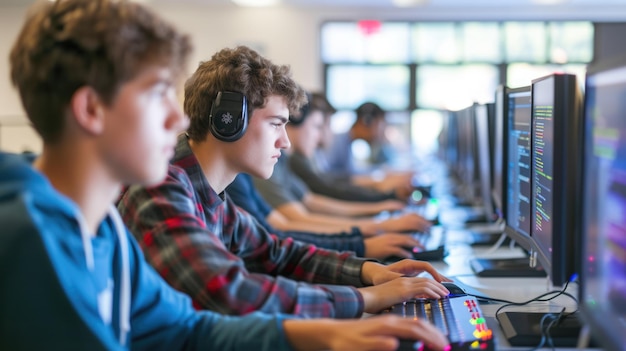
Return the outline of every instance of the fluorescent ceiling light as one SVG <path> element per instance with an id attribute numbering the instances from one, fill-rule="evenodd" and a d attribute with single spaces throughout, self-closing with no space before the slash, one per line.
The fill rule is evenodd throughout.
<path id="1" fill-rule="evenodd" d="M 254 7 L 261 7 L 272 6 L 276 5 L 280 3 L 280 0 L 230 0 L 234 3 L 239 6 Z"/>
<path id="2" fill-rule="evenodd" d="M 569 1 L 567 0 L 532 0 L 533 3 L 540 5 L 555 5 L 565 3 Z"/>
<path id="3" fill-rule="evenodd" d="M 423 5 L 429 2 L 429 0 L 392 0 L 393 5 L 397 7 L 411 7 Z"/>

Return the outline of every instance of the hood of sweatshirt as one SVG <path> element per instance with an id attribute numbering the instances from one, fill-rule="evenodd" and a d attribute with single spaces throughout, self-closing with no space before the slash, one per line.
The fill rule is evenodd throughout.
<path id="1" fill-rule="evenodd" d="M 0 152 L 0 210 L 9 215 L 13 213 L 18 215 L 26 210 L 29 218 L 18 218 L 11 222 L 18 223 L 17 230 L 15 226 L 6 228 L 6 237 L 0 239 L 5 240 L 12 240 L 11 235 L 16 236 L 20 235 L 19 230 L 20 220 L 24 223 L 32 221 L 36 227 L 47 227 L 49 236 L 42 238 L 44 242 L 50 241 L 63 242 L 62 246 L 69 247 L 75 247 L 73 243 L 82 242 L 83 253 L 73 251 L 68 255 L 76 257 L 75 262 L 83 261 L 89 270 L 93 270 L 94 264 L 94 256 L 91 236 L 86 228 L 85 221 L 78 206 L 70 199 L 56 190 L 45 176 L 32 167 L 34 157 L 30 155 L 22 155 Z M 128 255 L 128 240 L 125 227 L 115 207 L 112 205 L 107 217 L 100 225 L 101 229 L 114 231 L 117 236 L 121 252 L 119 266 L 120 281 L 119 328 L 119 340 L 123 346 L 126 342 L 126 337 L 130 330 L 130 285 Z"/>

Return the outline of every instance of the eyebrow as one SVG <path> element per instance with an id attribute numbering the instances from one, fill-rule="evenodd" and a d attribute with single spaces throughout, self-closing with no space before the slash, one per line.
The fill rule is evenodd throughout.
<path id="1" fill-rule="evenodd" d="M 270 117 L 273 119 L 277 119 L 282 123 L 286 123 L 284 124 L 288 123 L 289 119 L 290 118 L 282 116 L 276 115 L 278 116 L 274 116 Z"/>

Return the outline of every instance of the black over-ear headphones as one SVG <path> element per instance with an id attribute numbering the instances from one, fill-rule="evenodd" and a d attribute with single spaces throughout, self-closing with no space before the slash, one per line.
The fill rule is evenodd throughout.
<path id="1" fill-rule="evenodd" d="M 308 92 L 306 92 L 307 99 L 307 103 L 302 106 L 298 112 L 298 115 L 291 115 L 289 116 L 289 120 L 291 124 L 297 126 L 303 123 L 306 118 L 308 115 L 311 109 L 312 101 L 312 95 Z"/>
<path id="2" fill-rule="evenodd" d="M 247 100 L 244 94 L 237 92 L 225 91 L 221 91 L 217 93 L 212 105 L 209 117 L 209 128 L 213 136 L 220 140 L 229 142 L 237 140 L 241 138 L 247 129 L 248 121 Z"/>

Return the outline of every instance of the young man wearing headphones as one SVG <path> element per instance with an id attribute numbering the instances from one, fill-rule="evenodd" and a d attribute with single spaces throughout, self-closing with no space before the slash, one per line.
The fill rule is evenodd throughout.
<path id="1" fill-rule="evenodd" d="M 259 177 L 269 178 L 282 150 L 290 146 L 285 129 L 290 113 L 296 112 L 306 101 L 305 95 L 292 78 L 289 67 L 274 64 L 247 47 L 220 50 L 208 61 L 202 63 L 186 84 L 184 109 L 190 120 L 189 132 L 180 136 L 165 182 L 153 187 L 131 186 L 123 196 L 118 207 L 128 227 L 138 240 L 148 260 L 171 285 L 191 296 L 196 307 L 213 310 L 228 314 L 245 314 L 255 311 L 294 313 L 301 316 L 346 318 L 359 317 L 363 312 L 376 313 L 389 306 L 417 296 L 440 298 L 450 293 L 439 282 L 448 279 L 441 275 L 427 262 L 404 260 L 388 266 L 355 257 L 351 254 L 324 250 L 293 240 L 280 240 L 270 234 L 251 216 L 234 205 L 223 191 L 237 174 L 243 172 Z M 414 277 L 422 271 L 430 273 L 435 279 Z"/>

